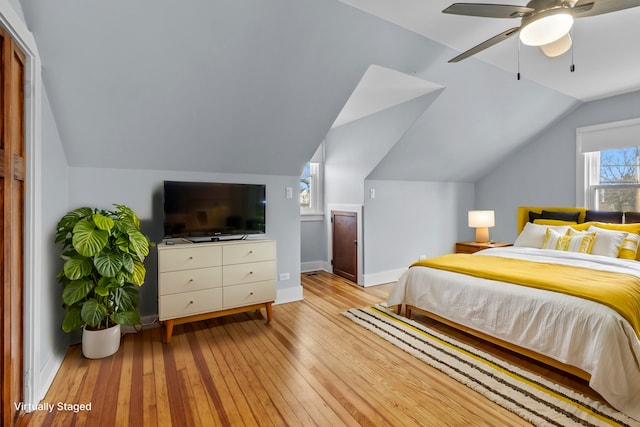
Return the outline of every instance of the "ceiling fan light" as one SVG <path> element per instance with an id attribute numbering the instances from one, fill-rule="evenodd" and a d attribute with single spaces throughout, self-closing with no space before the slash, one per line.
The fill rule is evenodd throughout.
<path id="1" fill-rule="evenodd" d="M 572 44 L 572 40 L 569 33 L 567 33 L 562 37 L 554 42 L 544 45 L 540 46 L 540 47 L 544 54 L 548 57 L 556 57 L 562 55 L 570 49 Z"/>
<path id="2" fill-rule="evenodd" d="M 528 22 L 523 21 L 524 25 L 520 32 L 520 38 L 523 44 L 531 46 L 540 46 L 552 43 L 561 38 L 568 33 L 572 26 L 573 22 L 573 18 L 568 12 L 563 9 L 555 9 L 546 13 L 542 13 L 534 17 Z"/>

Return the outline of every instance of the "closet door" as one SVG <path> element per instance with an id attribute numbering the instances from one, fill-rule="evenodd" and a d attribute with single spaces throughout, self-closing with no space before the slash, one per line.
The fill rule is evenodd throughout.
<path id="1" fill-rule="evenodd" d="M 0 315 L 0 326 L 2 330 L 1 351 L 2 411 L 0 424 L 7 426 L 14 425 L 19 411 L 15 408 L 23 399 L 23 333 L 24 241 L 24 232 L 25 174 L 26 170 L 24 136 L 24 73 L 25 57 L 8 34 L 0 29 L 0 154 L 0 232 L 2 236 L 2 244 L 0 248 L 0 278 L 2 285 L 0 293 L 0 304 L 2 308 Z"/>

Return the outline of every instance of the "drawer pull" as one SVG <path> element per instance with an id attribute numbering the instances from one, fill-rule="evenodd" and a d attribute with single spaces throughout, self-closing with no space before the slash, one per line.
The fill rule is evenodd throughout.
<path id="1" fill-rule="evenodd" d="M 193 301 L 189 301 L 189 305 L 191 305 L 195 303 Z"/>
<path id="2" fill-rule="evenodd" d="M 252 275 L 253 273 L 253 271 L 250 271 L 249 274 Z"/>
<path id="3" fill-rule="evenodd" d="M 254 294 L 254 292 L 250 292 L 250 294 L 248 295 L 253 296 Z"/>
<path id="4" fill-rule="evenodd" d="M 189 279 L 188 283 L 192 283 L 194 280 L 193 279 Z"/>
<path id="5" fill-rule="evenodd" d="M 191 256 L 187 259 L 191 260 L 194 258 Z"/>

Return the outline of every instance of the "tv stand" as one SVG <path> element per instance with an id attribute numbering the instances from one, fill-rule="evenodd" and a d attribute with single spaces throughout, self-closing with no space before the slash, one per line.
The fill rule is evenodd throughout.
<path id="1" fill-rule="evenodd" d="M 276 297 L 276 241 L 261 239 L 211 242 L 198 244 L 158 244 L 158 273 L 159 319 L 164 327 L 164 342 L 170 343 L 174 325 L 187 323 L 247 311 L 265 309 L 267 322 L 271 321 L 272 313 L 271 307 Z"/>

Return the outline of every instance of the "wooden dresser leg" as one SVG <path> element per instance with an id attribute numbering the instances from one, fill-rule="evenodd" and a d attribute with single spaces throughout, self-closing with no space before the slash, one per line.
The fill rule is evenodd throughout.
<path id="1" fill-rule="evenodd" d="M 174 325 L 174 321 L 172 320 L 168 320 L 163 322 L 164 332 L 164 342 L 168 344 L 169 344 L 171 339 Z"/>
<path id="2" fill-rule="evenodd" d="M 408 304 L 405 308 L 405 317 L 409 319 L 411 318 L 411 310 Z"/>
<path id="3" fill-rule="evenodd" d="M 265 303 L 266 312 L 267 316 L 267 323 L 269 323 L 272 319 L 272 302 L 267 302 L 269 303 Z"/>

